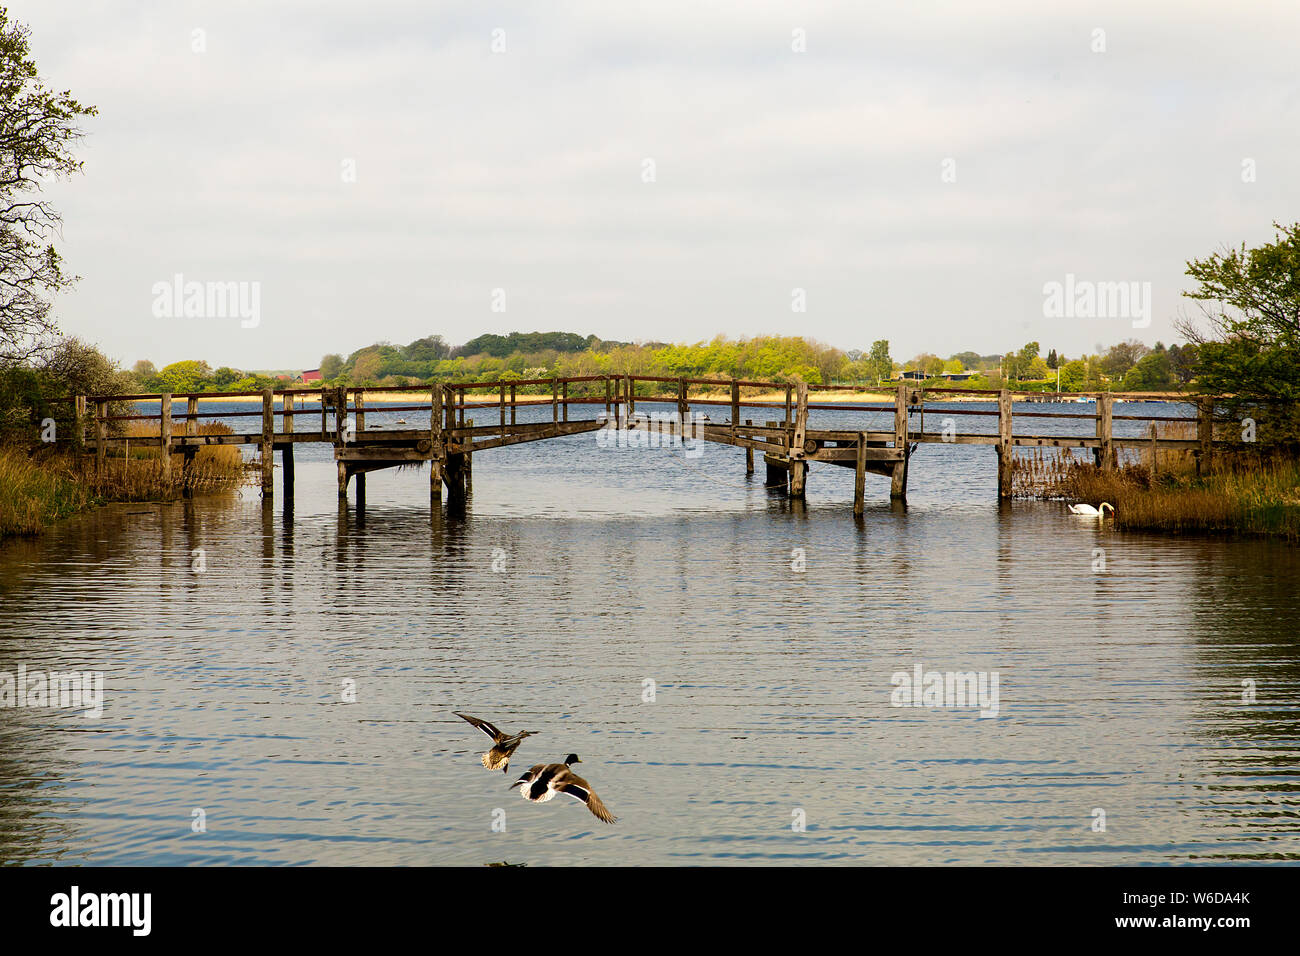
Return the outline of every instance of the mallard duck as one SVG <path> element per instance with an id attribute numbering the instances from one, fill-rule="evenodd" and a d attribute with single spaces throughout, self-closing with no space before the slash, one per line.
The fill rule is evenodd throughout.
<path id="1" fill-rule="evenodd" d="M 489 770 L 501 769 L 503 773 L 507 773 L 509 760 L 511 756 L 525 738 L 537 732 L 527 731 L 512 735 L 507 735 L 490 722 L 463 713 L 452 712 L 493 739 L 493 746 L 482 755 L 482 765 Z"/>
<path id="2" fill-rule="evenodd" d="M 571 771 L 570 766 L 581 761 L 577 754 L 569 754 L 562 763 L 533 766 L 510 787 L 521 787 L 521 797 L 532 802 L 541 803 L 551 800 L 556 793 L 563 792 L 583 802 L 594 816 L 608 824 L 614 824 L 617 818 L 611 813 L 585 780 Z"/>

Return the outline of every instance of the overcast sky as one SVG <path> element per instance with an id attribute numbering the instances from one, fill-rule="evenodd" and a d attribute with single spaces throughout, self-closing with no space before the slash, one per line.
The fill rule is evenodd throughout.
<path id="1" fill-rule="evenodd" d="M 315 367 L 323 353 L 438 334 L 457 344 L 486 331 L 570 330 L 614 339 L 696 341 L 719 334 L 800 333 L 849 350 L 886 337 L 897 360 L 922 352 L 1006 351 L 1034 338 L 1071 356 L 1130 336 L 1171 342 L 1188 260 L 1227 244 L 1269 240 L 1272 220 L 1300 220 L 1300 4 L 1287 2 L 955 3 L 581 2 L 251 2 L 20 0 L 9 11 L 31 27 L 34 56 L 46 82 L 100 108 L 81 149 L 86 174 L 49 190 L 65 217 L 64 258 L 83 281 L 55 303 L 63 331 L 95 341 L 124 363 L 200 358 L 245 369 Z M 1153 322 L 1136 332 L 1130 318 L 1045 318 L 1043 285 L 1072 273 L 1081 281 L 1151 282 Z M 260 322 L 247 329 L 237 316 L 156 317 L 153 286 L 179 273 L 189 282 L 260 282 Z M 792 312 L 794 289 L 805 290 L 806 312 Z M 493 312 L 493 289 L 504 290 L 505 312 Z"/>

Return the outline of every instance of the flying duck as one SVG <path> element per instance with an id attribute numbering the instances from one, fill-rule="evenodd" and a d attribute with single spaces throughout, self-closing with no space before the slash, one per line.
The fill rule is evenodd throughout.
<path id="1" fill-rule="evenodd" d="M 503 773 L 507 773 L 509 760 L 511 756 L 525 738 L 537 732 L 527 731 L 512 735 L 507 735 L 490 722 L 466 714 L 452 712 L 457 716 L 463 719 L 489 736 L 493 741 L 493 746 L 482 755 L 482 765 L 489 770 L 501 769 Z"/>
<path id="2" fill-rule="evenodd" d="M 595 817 L 608 824 L 614 824 L 617 818 L 611 813 L 585 780 L 571 771 L 569 766 L 582 760 L 575 754 L 569 754 L 562 763 L 533 766 L 510 787 L 521 787 L 521 797 L 532 802 L 541 803 L 551 800 L 556 793 L 563 792 L 583 802 Z"/>

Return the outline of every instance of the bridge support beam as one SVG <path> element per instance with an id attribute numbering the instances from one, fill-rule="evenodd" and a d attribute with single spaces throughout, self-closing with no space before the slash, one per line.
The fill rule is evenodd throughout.
<path id="1" fill-rule="evenodd" d="M 342 461 L 337 461 L 337 470 L 338 494 L 339 499 L 346 499 L 348 480 L 350 476 L 350 471 L 346 462 Z"/>

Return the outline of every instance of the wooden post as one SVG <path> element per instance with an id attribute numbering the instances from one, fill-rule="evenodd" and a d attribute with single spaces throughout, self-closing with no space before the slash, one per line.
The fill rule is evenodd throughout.
<path id="1" fill-rule="evenodd" d="M 909 430 L 908 408 L 910 399 L 910 390 L 904 379 L 900 378 L 895 400 L 894 448 L 901 451 L 902 458 L 893 464 L 891 472 L 891 498 L 905 498 L 906 494 L 907 472 L 909 452 L 908 446 Z"/>
<path id="2" fill-rule="evenodd" d="M 337 472 L 338 496 L 341 501 L 346 499 L 349 472 L 347 463 L 340 459 L 337 463 Z"/>
<path id="3" fill-rule="evenodd" d="M 1212 471 L 1213 463 L 1213 425 L 1214 403 L 1212 399 L 1203 399 L 1197 403 L 1197 430 L 1199 442 L 1199 448 L 1196 457 L 1197 470 L 1198 476 L 1208 475 Z"/>
<path id="4" fill-rule="evenodd" d="M 294 447 L 292 439 L 294 432 L 294 414 L 295 398 L 292 393 L 285 393 L 282 397 L 283 422 L 282 429 L 285 436 L 289 439 L 282 445 L 281 457 L 282 461 L 282 482 L 287 502 L 292 494 L 294 479 Z"/>
<path id="5" fill-rule="evenodd" d="M 804 445 L 807 421 L 808 387 L 805 382 L 799 381 L 796 386 L 797 396 L 797 404 L 790 447 L 787 453 L 790 461 L 790 492 L 793 497 L 802 499 L 805 495 L 807 468 Z"/>
<path id="6" fill-rule="evenodd" d="M 193 497 L 193 479 L 192 474 L 195 458 L 198 450 L 196 446 L 187 442 L 183 448 L 182 467 L 183 497 Z M 198 435 L 198 398 L 194 395 L 188 396 L 184 433 L 188 439 Z"/>
<path id="7" fill-rule="evenodd" d="M 1150 474 L 1153 479 L 1158 473 L 1159 462 L 1158 461 L 1158 435 L 1156 422 L 1153 421 L 1149 423 L 1150 429 L 1150 446 L 1151 458 Z"/>
<path id="8" fill-rule="evenodd" d="M 1100 439 L 1101 467 L 1103 471 L 1110 471 L 1114 469 L 1116 464 L 1112 433 L 1113 395 L 1109 393 L 1102 393 L 1098 402 L 1098 438 Z"/>
<path id="9" fill-rule="evenodd" d="M 510 422 L 511 426 L 517 425 L 517 419 L 516 414 L 517 410 L 516 405 L 517 398 L 516 385 L 511 384 L 509 393 L 510 401 Z"/>
<path id="10" fill-rule="evenodd" d="M 431 504 L 435 503 L 440 504 L 442 495 L 442 465 L 444 452 L 442 436 L 442 422 L 443 414 L 442 387 L 436 384 L 431 392 L 430 441 L 431 447 L 430 470 L 430 484 Z"/>
<path id="11" fill-rule="evenodd" d="M 569 384 L 567 380 L 562 383 L 562 395 L 563 403 L 562 420 L 567 423 L 569 421 L 568 388 Z"/>
<path id="12" fill-rule="evenodd" d="M 684 440 L 685 436 L 686 423 L 689 412 L 689 404 L 687 398 L 687 385 L 685 377 L 679 377 L 678 386 L 678 400 L 677 404 L 678 418 L 678 436 Z"/>
<path id="13" fill-rule="evenodd" d="M 355 423 L 354 434 L 359 437 L 365 428 L 364 391 L 361 387 L 354 390 L 353 400 L 355 411 Z M 358 475 L 359 482 L 363 480 L 361 475 Z"/>
<path id="14" fill-rule="evenodd" d="M 96 409 L 95 418 L 96 450 L 96 475 L 103 476 L 106 462 L 107 423 L 105 420 L 107 416 L 108 402 L 99 399 L 95 404 Z"/>
<path id="15" fill-rule="evenodd" d="M 473 455 L 471 451 L 466 451 L 463 456 L 464 466 L 464 479 L 465 489 L 467 493 L 472 491 L 472 463 Z M 474 419 L 466 419 L 465 425 L 469 428 L 474 427 Z M 469 439 L 469 445 L 472 447 L 473 440 L 471 435 Z"/>
<path id="16" fill-rule="evenodd" d="M 273 390 L 265 389 L 262 393 L 263 406 L 262 413 L 261 457 L 261 488 L 263 497 L 271 497 L 273 493 L 273 479 L 274 395 Z"/>
<path id="17" fill-rule="evenodd" d="M 858 435 L 856 460 L 853 511 L 854 515 L 862 515 L 864 511 L 865 483 L 866 445 L 865 433 L 859 432 Z"/>
<path id="18" fill-rule="evenodd" d="M 998 400 L 999 409 L 998 427 L 999 425 L 997 452 L 998 456 L 998 495 L 1000 499 L 1010 499 L 1012 495 L 1012 475 L 1013 453 L 1012 439 L 1013 429 L 1011 394 L 1006 388 L 1000 390 Z"/>
<path id="19" fill-rule="evenodd" d="M 740 388 L 737 381 L 734 378 L 731 384 L 731 432 L 733 437 L 737 435 L 737 427 L 739 423 L 740 405 Z"/>
<path id="20" fill-rule="evenodd" d="M 746 474 L 751 476 L 754 472 L 754 461 L 753 448 L 748 446 L 745 448 L 746 456 Z M 752 426 L 752 420 L 747 419 L 744 423 L 748 426 Z"/>
<path id="21" fill-rule="evenodd" d="M 326 391 L 322 388 L 318 395 L 320 403 L 321 419 L 321 425 L 320 430 L 323 437 L 327 435 L 329 431 L 327 413 Z"/>
<path id="22" fill-rule="evenodd" d="M 460 427 L 464 427 L 466 422 L 465 417 L 467 394 L 467 389 L 462 387 L 458 389 L 456 394 L 457 414 L 457 421 Z"/>
<path id="23" fill-rule="evenodd" d="M 347 399 L 346 387 L 340 386 L 335 389 L 334 403 L 335 407 L 335 446 L 343 446 L 346 433 Z"/>
<path id="24" fill-rule="evenodd" d="M 791 404 L 792 400 L 792 387 L 787 385 L 785 392 L 785 427 L 788 431 L 791 426 L 792 414 Z"/>
<path id="25" fill-rule="evenodd" d="M 165 393 L 160 396 L 160 457 L 162 480 L 169 483 L 171 479 L 171 419 L 172 393 Z"/>
<path id="26" fill-rule="evenodd" d="M 553 420 L 553 425 L 558 425 L 559 418 L 558 413 L 558 380 L 553 377 L 551 381 Z"/>
<path id="27" fill-rule="evenodd" d="M 500 387 L 500 437 L 504 440 L 506 436 L 506 386 L 503 382 Z"/>
<path id="28" fill-rule="evenodd" d="M 366 471 L 358 471 L 355 475 L 355 482 L 356 488 L 355 492 L 356 506 L 359 512 L 365 508 L 366 489 Z"/>
<path id="29" fill-rule="evenodd" d="M 635 410 L 635 393 L 634 380 L 633 376 L 629 374 L 625 378 L 628 407 L 628 418 L 629 426 Z"/>
<path id="30" fill-rule="evenodd" d="M 79 455 L 85 444 L 85 421 L 87 404 L 86 395 L 77 395 L 74 401 L 74 427 L 73 442 L 76 450 Z"/>

